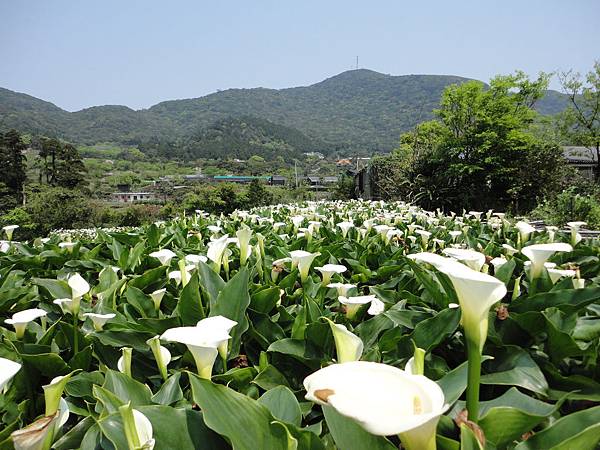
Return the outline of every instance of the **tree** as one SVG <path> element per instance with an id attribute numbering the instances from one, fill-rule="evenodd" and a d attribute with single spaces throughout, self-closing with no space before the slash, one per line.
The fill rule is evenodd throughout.
<path id="1" fill-rule="evenodd" d="M 258 155 L 254 155 L 249 158 L 247 162 L 248 166 L 248 170 L 249 170 L 251 175 L 257 176 L 264 175 L 267 166 L 264 158 Z"/>
<path id="2" fill-rule="evenodd" d="M 56 186 L 64 187 L 70 189 L 81 188 L 87 185 L 85 177 L 87 170 L 79 153 L 74 145 L 66 143 L 61 146 L 60 152 L 58 156 L 59 160 L 56 169 L 54 181 Z"/>
<path id="3" fill-rule="evenodd" d="M 56 160 L 61 148 L 61 144 L 59 140 L 52 138 L 41 137 L 36 143 L 35 145 L 38 149 L 38 158 L 42 161 L 40 165 L 39 180 L 41 184 L 44 180 L 48 184 L 54 184 L 54 180 L 56 172 Z"/>
<path id="4" fill-rule="evenodd" d="M 1 206 L 15 206 L 23 203 L 23 187 L 26 180 L 26 158 L 23 151 L 27 148 L 20 135 L 16 130 L 11 130 L 3 134 L 0 133 L 0 186 L 1 184 L 0 194 L 9 198 L 1 202 Z M 10 205 L 12 198 L 15 205 Z"/>
<path id="5" fill-rule="evenodd" d="M 63 143 L 56 139 L 43 137 L 37 143 L 38 153 L 38 157 L 42 162 L 38 165 L 40 169 L 39 176 L 39 183 L 45 182 L 50 185 L 55 186 L 59 186 L 71 189 L 78 188 L 82 188 L 86 186 L 86 176 L 87 170 L 79 153 L 74 145 L 67 143 Z"/>
<path id="6" fill-rule="evenodd" d="M 248 207 L 253 207 L 267 205 L 272 202 L 273 196 L 258 179 L 254 179 L 249 183 L 246 195 L 247 199 Z"/>
<path id="7" fill-rule="evenodd" d="M 569 96 L 570 106 L 563 115 L 564 120 L 571 134 L 574 143 L 594 148 L 596 161 L 595 180 L 600 182 L 600 61 L 596 61 L 592 70 L 587 73 L 584 80 L 579 73 L 568 72 L 558 75 L 563 91 Z"/>
<path id="8" fill-rule="evenodd" d="M 413 197 L 425 207 L 446 207 L 454 209 L 500 209 L 513 208 L 516 212 L 532 208 L 538 199 L 556 189 L 562 178 L 562 156 L 559 146 L 535 136 L 531 130 L 538 113 L 532 108 L 543 95 L 548 83 L 548 75 L 542 74 L 532 82 L 522 71 L 511 75 L 494 77 L 487 88 L 483 83 L 475 81 L 447 87 L 443 93 L 439 108 L 436 112 L 438 120 L 422 124 L 413 131 L 402 136 L 400 148 L 414 160 L 409 175 Z"/>
<path id="9" fill-rule="evenodd" d="M 43 185 L 38 185 L 35 191 L 28 194 L 28 201 L 26 207 L 26 211 L 33 219 L 35 223 L 37 235 L 45 235 L 54 229 L 85 227 L 91 225 L 91 214 L 92 210 L 88 200 L 83 194 L 76 190 L 54 187 Z"/>

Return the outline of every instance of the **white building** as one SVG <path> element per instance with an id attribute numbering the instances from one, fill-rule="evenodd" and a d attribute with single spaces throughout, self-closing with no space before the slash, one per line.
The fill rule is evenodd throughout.
<path id="1" fill-rule="evenodd" d="M 130 203 L 151 201 L 155 199 L 154 193 L 148 192 L 114 192 L 112 196 L 113 201 L 124 203 Z"/>

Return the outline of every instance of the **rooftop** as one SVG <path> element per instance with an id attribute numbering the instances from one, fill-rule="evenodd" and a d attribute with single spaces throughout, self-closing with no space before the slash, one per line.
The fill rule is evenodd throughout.
<path id="1" fill-rule="evenodd" d="M 588 163 L 592 164 L 597 162 L 597 157 L 595 148 L 590 147 L 578 146 L 563 146 L 563 154 L 566 159 L 570 162 L 577 163 Z"/>

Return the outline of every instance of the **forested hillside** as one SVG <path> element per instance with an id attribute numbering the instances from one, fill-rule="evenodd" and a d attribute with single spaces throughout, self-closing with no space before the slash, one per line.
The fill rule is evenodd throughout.
<path id="1" fill-rule="evenodd" d="M 189 160 L 201 158 L 211 159 L 228 158 L 234 158 L 247 159 L 254 155 L 260 156 L 268 160 L 273 160 L 280 157 L 289 162 L 296 158 L 301 158 L 304 152 L 322 151 L 326 146 L 318 141 L 309 138 L 297 130 L 262 119 L 249 116 L 221 119 L 212 125 L 197 132 L 185 139 L 175 142 L 161 141 L 145 142 L 140 145 L 140 149 L 148 155 Z"/>
<path id="2" fill-rule="evenodd" d="M 466 78 L 442 75 L 417 75 L 393 76 L 362 69 L 345 72 L 310 86 L 276 90 L 263 88 L 226 90 L 198 98 L 162 102 L 146 110 L 135 111 L 124 106 L 98 106 L 71 113 L 63 110 L 52 104 L 27 95 L 0 88 L 0 130 L 14 128 L 24 132 L 54 136 L 78 143 L 114 142 L 124 144 L 146 144 L 184 143 L 190 149 L 197 148 L 192 142 L 212 142 L 208 148 L 200 151 L 211 152 L 218 148 L 211 137 L 219 121 L 233 117 L 252 117 L 266 120 L 272 123 L 294 128 L 307 138 L 324 143 L 321 149 L 325 151 L 340 148 L 365 152 L 389 150 L 395 146 L 401 133 L 410 129 L 420 122 L 430 119 L 444 89 L 447 85 L 465 82 Z M 541 113 L 550 114 L 558 112 L 564 108 L 566 101 L 563 95 L 550 90 L 548 95 L 537 105 Z M 297 145 L 287 141 L 293 148 Z M 234 141 L 239 137 L 231 136 Z"/>

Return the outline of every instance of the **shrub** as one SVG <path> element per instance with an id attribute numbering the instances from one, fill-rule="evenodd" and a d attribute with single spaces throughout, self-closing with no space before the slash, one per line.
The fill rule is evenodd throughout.
<path id="1" fill-rule="evenodd" d="M 20 227 L 14 233 L 13 238 L 16 240 L 27 240 L 35 237 L 35 233 L 37 225 L 33 220 L 29 213 L 23 207 L 19 207 L 11 210 L 0 217 L 0 228 L 9 225 L 17 225 Z"/>
<path id="2" fill-rule="evenodd" d="M 600 228 L 600 202 L 597 195 L 591 194 L 583 194 L 577 193 L 578 187 L 572 187 L 564 190 L 554 198 L 543 202 L 534 209 L 529 216 L 534 219 L 540 219 L 550 224 L 562 226 L 570 221 L 584 221 L 588 223 L 588 227 L 594 229 Z"/>
<path id="3" fill-rule="evenodd" d="M 26 212 L 32 217 L 35 225 L 35 230 L 37 235 L 45 235 L 53 229 L 83 228 L 91 225 L 92 211 L 88 199 L 78 191 L 57 187 L 39 186 L 37 191 L 30 193 L 27 198 L 28 202 L 25 208 Z"/>

